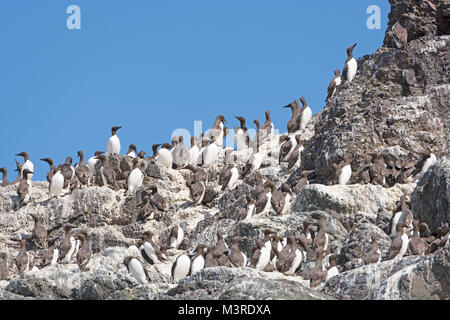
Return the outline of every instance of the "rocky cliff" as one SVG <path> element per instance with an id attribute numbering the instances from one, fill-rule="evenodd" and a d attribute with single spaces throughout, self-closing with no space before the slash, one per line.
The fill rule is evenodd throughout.
<path id="1" fill-rule="evenodd" d="M 58 198 L 48 199 L 48 182 L 32 182 L 31 204 L 18 210 L 17 184 L 0 188 L 0 252 L 7 252 L 10 279 L 0 281 L 0 299 L 327 299 L 450 299 L 450 244 L 429 254 L 415 257 L 408 252 L 401 259 L 385 260 L 391 241 L 388 232 L 389 221 L 402 195 L 410 200 L 414 218 L 427 223 L 434 235 L 443 223 L 449 222 L 450 176 L 450 162 L 448 153 L 450 89 L 449 76 L 450 44 L 450 0 L 390 0 L 391 8 L 389 25 L 383 47 L 371 55 L 358 59 L 358 73 L 352 83 L 344 84 L 327 103 L 323 111 L 315 115 L 305 130 L 300 133 L 306 142 L 300 167 L 293 172 L 287 171 L 287 164 L 278 165 L 279 136 L 272 137 L 268 145 L 270 155 L 266 156 L 259 172 L 279 185 L 284 182 L 295 185 L 303 170 L 315 169 L 313 182 L 296 192 L 288 211 L 282 217 L 273 213 L 235 224 L 237 217 L 246 204 L 246 195 L 255 192 L 254 173 L 243 179 L 233 191 L 221 192 L 217 182 L 224 161 L 208 169 L 208 193 L 201 205 L 193 205 L 186 182 L 191 175 L 191 171 L 168 169 L 150 159 L 141 161 L 140 165 L 145 177 L 144 184 L 134 196 L 106 187 L 79 188 Z M 294 276 L 287 276 L 277 272 L 262 272 L 248 267 L 240 268 L 217 267 L 204 269 L 176 283 L 169 281 L 172 264 L 181 253 L 192 253 L 198 244 L 215 245 L 217 231 L 222 232 L 227 243 L 237 236 L 244 237 L 239 249 L 251 257 L 257 238 L 263 238 L 264 229 L 270 228 L 280 236 L 300 235 L 305 220 L 312 222 L 312 231 L 317 231 L 316 223 L 322 217 L 325 229 L 329 236 L 331 252 L 340 255 L 338 266 L 340 273 L 315 289 L 309 288 L 309 277 L 315 264 L 316 258 L 306 260 Z M 81 271 L 75 261 L 61 263 L 19 275 L 13 261 L 20 248 L 20 239 L 30 237 L 34 224 L 29 213 L 37 214 L 52 237 L 61 240 L 64 236 L 63 226 L 68 223 L 75 224 L 75 230 L 86 229 L 93 253 L 89 271 Z M 393 162 L 408 155 L 418 161 L 427 150 L 439 156 L 439 161 L 420 178 L 390 185 L 364 184 L 356 174 L 346 186 L 331 185 L 335 175 L 331 164 L 340 161 L 346 151 L 351 155 L 352 172 L 359 172 L 368 154 L 384 151 Z M 143 262 L 151 281 L 143 286 L 132 276 L 122 262 L 130 253 L 128 249 L 147 229 L 154 233 L 154 241 L 159 244 L 167 243 L 173 226 L 178 224 L 185 230 L 184 240 L 178 250 L 167 249 L 168 262 L 151 265 Z M 159 193 L 170 203 L 168 210 L 159 219 L 142 220 L 143 195 L 151 184 L 157 184 Z M 383 260 L 379 264 L 363 265 L 362 255 L 369 250 L 371 234 L 377 234 Z M 408 30 L 408 47 L 397 49 L 392 37 L 391 26 L 405 14 L 403 25 Z M 109 161 L 119 175 L 132 165 L 130 159 L 124 156 L 110 156 Z M 29 243 L 27 248 L 32 265 L 39 266 L 44 251 Z M 324 259 L 324 266 L 328 267 L 328 259 Z"/>

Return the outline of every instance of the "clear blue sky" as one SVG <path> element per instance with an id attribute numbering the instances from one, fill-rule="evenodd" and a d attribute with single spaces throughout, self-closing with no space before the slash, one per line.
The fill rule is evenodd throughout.
<path id="1" fill-rule="evenodd" d="M 130 143 L 135 143 L 139 150 L 151 151 L 151 144 L 169 142 L 172 131 L 177 128 L 193 129 L 194 120 L 202 120 L 204 130 L 210 127 L 218 114 L 224 114 L 230 128 L 238 124 L 235 115 L 243 115 L 247 120 L 247 127 L 254 127 L 253 120 L 257 118 L 264 122 L 264 111 L 270 108 L 275 126 L 284 132 L 291 112 L 281 107 L 304 95 L 315 114 L 325 106 L 326 90 L 336 68 L 342 70 L 346 57 L 346 48 L 356 42 L 355 56 L 360 57 L 373 52 L 382 45 L 390 9 L 387 0 L 329 1 L 271 0 L 191 0 L 154 1 L 144 0 L 57 0 L 1 0 L 0 6 L 0 105 L 2 110 L 0 129 L 0 165 L 8 168 L 10 181 L 15 179 L 15 154 L 26 150 L 35 164 L 34 180 L 44 180 L 49 166 L 39 158 L 51 157 L 59 164 L 69 155 L 77 162 L 76 152 L 81 149 L 88 158 L 97 150 L 105 150 L 112 125 L 123 126 L 119 133 L 123 153 Z M 368 30 L 366 8 L 373 3 L 381 7 L 381 30 Z M 81 30 L 68 30 L 66 9 L 71 3 L 81 7 Z"/>

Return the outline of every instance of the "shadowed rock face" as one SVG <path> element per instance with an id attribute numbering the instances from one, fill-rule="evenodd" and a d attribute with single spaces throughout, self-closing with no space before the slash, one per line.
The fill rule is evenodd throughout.
<path id="1" fill-rule="evenodd" d="M 224 150 L 220 149 L 218 165 L 207 168 L 208 180 L 205 196 L 201 205 L 193 205 L 186 182 L 193 174 L 188 170 L 170 170 L 150 159 L 140 160 L 139 166 L 144 174 L 144 182 L 134 196 L 105 186 L 78 189 L 48 201 L 48 182 L 32 182 L 30 204 L 17 210 L 17 184 L 0 188 L 0 252 L 6 252 L 10 281 L 0 281 L 0 299 L 318 299 L 450 299 L 450 246 L 448 242 L 433 253 L 422 256 L 411 256 L 408 251 L 403 258 L 385 261 L 391 244 L 388 225 L 402 195 L 411 201 L 411 210 L 416 220 L 426 221 L 435 237 L 438 226 L 449 221 L 450 177 L 450 159 L 443 157 L 419 179 L 396 184 L 389 188 L 371 184 L 359 184 L 355 175 L 346 186 L 329 185 L 335 176 L 330 164 L 341 162 L 345 151 L 351 155 L 352 170 L 356 172 L 363 164 L 366 155 L 383 150 L 393 162 L 410 154 L 417 160 L 428 150 L 438 156 L 443 151 L 448 152 L 449 122 L 448 112 L 449 100 L 449 0 L 391 0 L 392 10 L 383 48 L 358 60 L 359 71 L 352 83 L 339 88 L 323 110 L 312 118 L 305 130 L 299 133 L 304 143 L 300 168 L 289 173 L 286 163 L 278 164 L 279 135 L 272 137 L 264 148 L 260 175 L 275 182 L 277 189 L 284 181 L 293 186 L 298 181 L 302 170 L 316 169 L 309 184 L 293 194 L 289 207 L 281 217 L 273 213 L 237 223 L 236 219 L 247 204 L 246 194 L 256 198 L 255 173 L 248 174 L 234 190 L 221 192 L 216 179 L 223 168 Z M 331 253 L 338 254 L 337 265 L 340 273 L 314 289 L 309 288 L 309 278 L 316 265 L 316 258 L 307 257 L 292 277 L 276 272 L 261 272 L 253 269 L 217 267 L 200 270 L 175 284 L 170 281 L 172 263 L 180 254 L 192 254 L 199 244 L 215 245 L 218 232 L 222 232 L 228 247 L 235 237 L 244 237 L 237 246 L 250 259 L 256 246 L 256 239 L 262 239 L 267 228 L 281 237 L 300 236 L 303 230 L 303 222 L 308 221 L 313 232 L 318 232 L 318 220 L 322 218 Z M 80 271 L 74 256 L 71 261 L 25 273 L 19 277 L 14 261 L 20 250 L 20 238 L 30 238 L 34 224 L 29 213 L 37 214 L 58 247 L 64 236 L 63 226 L 68 223 L 73 224 L 72 234 L 84 229 L 93 254 L 87 271 Z M 151 231 L 156 245 L 168 244 L 172 229 L 176 224 L 184 230 L 184 238 L 179 248 L 166 250 L 167 262 L 152 265 L 142 260 L 149 275 L 149 283 L 142 285 L 129 273 L 123 262 L 126 256 L 135 255 L 128 247 L 135 244 L 145 231 Z M 146 220 L 141 217 L 151 184 L 156 185 L 159 193 L 168 203 L 167 211 L 160 213 L 156 219 Z M 125 188 L 127 175 L 132 167 L 132 159 L 122 155 L 111 155 L 108 160 L 116 175 L 118 188 Z M 403 25 L 409 32 L 407 49 L 397 49 L 389 30 L 404 12 L 410 15 Z M 370 250 L 372 234 L 376 234 L 383 261 L 378 264 L 363 265 L 362 256 Z M 30 242 L 27 247 L 31 267 L 40 265 L 44 253 Z M 322 267 L 329 267 L 329 254 L 322 261 Z M 238 159 L 238 166 L 241 170 L 246 161 Z"/>
<path id="2" fill-rule="evenodd" d="M 450 211 L 449 207 L 450 191 L 450 162 L 442 160 L 429 169 L 423 176 L 418 183 L 411 197 L 412 208 L 418 219 L 426 222 L 430 228 L 431 232 L 435 233 L 437 228 L 441 226 L 441 224 L 450 223 Z"/>

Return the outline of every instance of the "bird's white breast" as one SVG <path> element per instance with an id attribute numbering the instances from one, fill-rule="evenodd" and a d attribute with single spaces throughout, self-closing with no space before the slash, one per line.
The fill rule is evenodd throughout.
<path id="1" fill-rule="evenodd" d="M 131 259 L 128 265 L 130 273 L 142 284 L 147 283 L 147 281 L 143 266 L 142 265 L 136 258 L 132 258 L 134 259 Z"/>
<path id="2" fill-rule="evenodd" d="M 340 185 L 344 185 L 347 184 L 350 179 L 352 173 L 351 168 L 350 164 L 346 165 L 342 168 L 339 178 L 339 183 Z"/>
<path id="3" fill-rule="evenodd" d="M 352 59 L 348 61 L 347 66 L 348 64 L 347 76 L 347 80 L 348 82 L 352 82 L 356 74 L 357 70 L 357 62 L 354 57 Z"/>
<path id="4" fill-rule="evenodd" d="M 112 135 L 108 141 L 107 148 L 107 154 L 120 154 L 120 150 L 121 146 L 120 145 L 120 141 L 117 135 Z"/>

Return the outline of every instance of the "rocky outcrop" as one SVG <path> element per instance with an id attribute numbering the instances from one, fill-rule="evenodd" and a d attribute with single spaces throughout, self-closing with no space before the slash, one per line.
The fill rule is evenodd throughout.
<path id="1" fill-rule="evenodd" d="M 319 116 L 314 129 L 322 134 L 312 137 L 305 151 L 312 154 L 294 175 L 298 177 L 302 169 L 314 169 L 320 183 L 330 183 L 334 174 L 331 164 L 342 160 L 344 152 L 348 152 L 352 159 L 352 168 L 354 172 L 358 171 L 364 163 L 365 156 L 371 153 L 381 151 L 387 147 L 397 146 L 418 160 L 426 150 L 438 155 L 447 150 L 450 132 L 448 110 L 450 104 L 449 65 L 450 32 L 448 26 L 449 0 L 434 1 L 408 0 L 390 1 L 392 6 L 388 29 L 383 47 L 373 54 L 358 59 L 358 73 L 352 83 L 343 85 L 329 101 Z M 393 41 L 390 30 L 402 14 L 409 14 L 404 27 L 408 30 L 409 42 L 406 49 L 398 49 Z M 352 181 L 358 181 L 356 176 Z"/>

